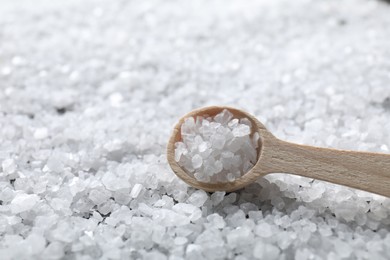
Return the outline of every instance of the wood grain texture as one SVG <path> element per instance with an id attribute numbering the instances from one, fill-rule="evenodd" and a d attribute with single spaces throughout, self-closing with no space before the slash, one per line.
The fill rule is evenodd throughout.
<path id="1" fill-rule="evenodd" d="M 253 182 L 258 178 L 267 174 L 274 173 L 289 173 L 351 187 L 390 197 L 390 155 L 386 154 L 362 152 L 348 151 L 314 147 L 290 143 L 280 140 L 275 137 L 266 129 L 264 125 L 251 115 L 243 111 L 234 108 L 223 106 L 215 106 L 198 109 L 193 111 L 181 118 L 174 128 L 172 135 L 168 143 L 167 150 L 167 154 L 168 162 L 175 173 L 179 177 L 188 184 L 196 188 L 211 192 L 216 191 L 234 191 L 240 189 Z M 258 160 L 255 166 L 248 172 L 233 182 L 225 183 L 210 183 L 200 182 L 183 170 L 174 159 L 175 147 L 175 143 L 181 140 L 181 126 L 186 118 L 206 115 L 213 116 L 221 112 L 224 108 L 232 112 L 235 118 L 248 118 L 253 124 L 252 134 L 257 131 L 260 135 L 258 154 Z"/>
<path id="2" fill-rule="evenodd" d="M 290 143 L 275 139 L 263 148 L 263 152 L 260 161 L 255 170 L 260 172 L 261 175 L 280 172 L 293 174 L 334 183 L 351 187 L 390 197 L 390 155 L 386 154 L 350 151 L 320 148 Z"/>

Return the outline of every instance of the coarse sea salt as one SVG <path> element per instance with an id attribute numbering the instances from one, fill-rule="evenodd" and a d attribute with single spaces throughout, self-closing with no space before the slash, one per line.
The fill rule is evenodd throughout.
<path id="1" fill-rule="evenodd" d="M 385 0 L 315 1 L 300 0 L 250 1 L 221 0 L 161 1 L 60 0 L 56 1 L 38 0 L 29 5 L 26 1 L 0 0 L 0 259 L 167 259 L 171 260 L 228 259 L 390 259 L 390 198 L 306 178 L 284 174 L 270 174 L 238 191 L 209 193 L 192 188 L 177 178 L 167 163 L 165 149 L 172 125 L 182 113 L 196 107 L 217 104 L 229 104 L 243 108 L 260 119 L 280 139 L 310 145 L 388 153 L 390 145 L 390 111 L 389 44 L 390 6 Z M 201 158 L 211 156 L 210 144 L 198 139 Z M 232 158 L 240 145 L 232 144 L 229 152 L 221 153 L 224 159 L 236 163 L 238 158 Z M 205 128 L 205 135 L 212 135 L 212 126 L 226 123 L 225 117 L 219 117 Z M 235 118 L 229 121 L 228 126 L 249 125 L 248 120 Z M 224 143 L 215 137 L 214 144 Z"/>
<path id="2" fill-rule="evenodd" d="M 181 127 L 182 142 L 175 142 L 175 160 L 190 174 L 200 181 L 212 183 L 225 182 L 231 182 L 240 177 L 251 169 L 257 161 L 257 151 L 259 139 L 259 133 L 256 132 L 252 134 L 252 125 L 249 119 L 245 118 L 233 118 L 233 114 L 225 108 L 222 112 L 213 117 L 205 116 L 191 117 L 186 119 Z"/>

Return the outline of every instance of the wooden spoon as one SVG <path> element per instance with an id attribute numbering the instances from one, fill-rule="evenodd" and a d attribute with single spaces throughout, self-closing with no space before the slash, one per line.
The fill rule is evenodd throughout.
<path id="1" fill-rule="evenodd" d="M 182 117 L 174 128 L 173 133 L 168 143 L 167 152 L 168 161 L 175 174 L 188 184 L 196 188 L 211 192 L 216 191 L 234 191 L 240 189 L 253 182 L 258 178 L 267 174 L 274 173 L 289 173 L 310 178 L 321 180 L 347 186 L 390 197 L 390 155 L 377 153 L 349 151 L 321 148 L 290 143 L 278 139 L 266 129 L 264 125 L 253 116 L 243 111 L 234 108 L 221 106 L 214 106 L 197 109 Z M 210 183 L 200 182 L 186 172 L 174 159 L 175 149 L 175 143 L 181 140 L 181 126 L 186 118 L 200 116 L 215 116 L 225 109 L 228 109 L 234 116 L 234 118 L 248 118 L 252 123 L 252 134 L 257 131 L 260 135 L 258 154 L 258 160 L 254 167 L 241 177 L 232 182 L 216 183 Z"/>

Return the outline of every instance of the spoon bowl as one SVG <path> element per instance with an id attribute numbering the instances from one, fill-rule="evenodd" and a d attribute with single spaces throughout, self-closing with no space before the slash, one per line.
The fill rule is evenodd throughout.
<path id="1" fill-rule="evenodd" d="M 255 181 L 259 177 L 261 176 L 260 172 L 254 170 L 259 162 L 259 158 L 261 157 L 262 145 L 264 142 L 264 137 L 274 138 L 272 134 L 265 128 L 265 126 L 254 117 L 247 112 L 230 107 L 224 106 L 212 106 L 194 110 L 183 116 L 175 126 L 167 147 L 168 162 L 176 175 L 188 184 L 193 187 L 210 192 L 219 191 L 226 191 L 228 192 L 238 190 Z M 205 116 L 209 116 L 213 117 L 223 111 L 225 109 L 229 110 L 232 113 L 234 118 L 248 118 L 252 124 L 252 135 L 256 132 L 260 133 L 259 145 L 257 151 L 258 156 L 256 165 L 249 171 L 233 182 L 213 183 L 208 183 L 199 181 L 189 174 L 178 164 L 174 158 L 175 152 L 175 143 L 182 140 L 181 131 L 181 127 L 185 120 L 190 117 Z"/>
<path id="2" fill-rule="evenodd" d="M 238 190 L 254 182 L 260 177 L 270 173 L 288 173 L 329 182 L 363 190 L 390 197 L 390 155 L 377 153 L 348 151 L 308 146 L 290 143 L 280 140 L 267 130 L 265 126 L 252 115 L 244 111 L 235 108 L 224 106 L 211 106 L 194 110 L 183 116 L 175 126 L 167 146 L 167 156 L 168 162 L 175 174 L 190 186 L 210 192 L 219 191 L 224 191 L 229 192 Z M 252 135 L 256 132 L 260 134 L 257 162 L 248 172 L 231 182 L 209 183 L 199 181 L 185 171 L 175 160 L 175 143 L 182 140 L 181 131 L 181 126 L 188 117 L 209 116 L 213 117 L 223 111 L 225 108 L 232 113 L 234 118 L 248 118 L 252 124 Z"/>

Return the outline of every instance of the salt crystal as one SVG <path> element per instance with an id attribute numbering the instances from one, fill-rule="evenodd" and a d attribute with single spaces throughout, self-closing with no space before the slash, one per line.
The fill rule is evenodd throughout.
<path id="1" fill-rule="evenodd" d="M 58 242 L 54 241 L 56 242 L 51 242 L 44 251 L 41 257 L 45 259 L 61 259 L 65 254 L 64 250 L 64 246 L 62 243 Z"/>
<path id="2" fill-rule="evenodd" d="M 174 211 L 180 214 L 188 216 L 191 221 L 196 221 L 201 218 L 202 214 L 201 210 L 197 207 L 193 205 L 184 203 L 177 203 L 179 204 L 175 204 L 172 208 Z"/>
<path id="3" fill-rule="evenodd" d="M 277 247 L 273 245 L 269 244 L 264 244 L 266 243 L 259 241 L 261 242 L 257 242 L 254 247 L 253 254 L 254 257 L 260 259 L 264 259 L 275 260 L 279 259 L 280 255 L 280 249 Z M 296 258 L 299 259 L 308 259 L 306 258 Z"/>
<path id="4" fill-rule="evenodd" d="M 4 67 L 1 69 L 1 73 L 4 75 L 7 75 L 11 74 L 12 70 L 10 67 Z"/>
<path id="5" fill-rule="evenodd" d="M 199 132 L 206 138 L 210 138 L 210 136 L 212 136 L 215 131 L 216 130 L 209 125 L 209 121 L 205 120 L 204 120 L 201 127 L 199 128 Z"/>
<path id="6" fill-rule="evenodd" d="M 192 166 L 195 168 L 193 169 L 198 169 L 202 166 L 203 160 L 201 156 L 197 154 L 193 156 L 192 159 Z"/>
<path id="7" fill-rule="evenodd" d="M 214 118 L 215 121 L 224 125 L 225 125 L 232 119 L 233 115 L 231 112 L 226 109 L 224 109 L 221 113 L 217 114 Z"/>
<path id="8" fill-rule="evenodd" d="M 198 147 L 199 152 L 202 153 L 206 151 L 208 147 L 208 146 L 207 142 L 202 142 Z"/>
<path id="9" fill-rule="evenodd" d="M 38 140 L 41 140 L 47 138 L 48 134 L 48 129 L 44 127 L 42 128 L 37 128 L 34 132 L 34 138 Z"/>
<path id="10" fill-rule="evenodd" d="M 206 259 L 218 259 L 220 256 L 222 260 L 226 258 L 225 254 L 224 245 L 224 243 L 220 231 L 214 228 L 210 228 L 205 230 L 196 238 L 195 243 L 201 246 L 202 246 L 203 252 L 202 252 Z"/>
<path id="11" fill-rule="evenodd" d="M 250 127 L 247 125 L 241 124 L 239 125 L 235 128 L 234 128 L 232 132 L 235 137 L 242 137 L 250 134 Z"/>
<path id="12" fill-rule="evenodd" d="M 12 159 L 5 159 L 2 163 L 2 168 L 3 172 L 7 175 L 11 174 L 15 172 L 17 167 L 15 161 Z"/>
<path id="13" fill-rule="evenodd" d="M 0 192 L 0 200 L 4 202 L 8 202 L 12 200 L 13 199 L 15 195 L 15 191 L 9 187 L 7 186 L 3 188 L 2 189 Z"/>
<path id="14" fill-rule="evenodd" d="M 234 139 L 229 142 L 228 147 L 229 151 L 233 152 L 234 153 L 235 153 L 240 150 L 241 147 L 243 143 L 242 140 L 236 139 Z"/>
<path id="15" fill-rule="evenodd" d="M 234 227 L 238 227 L 242 225 L 245 222 L 246 218 L 246 214 L 240 209 L 236 206 L 233 206 L 229 207 L 225 207 L 224 210 L 228 215 L 226 218 L 226 220 L 229 225 L 230 226 Z"/>
<path id="16" fill-rule="evenodd" d="M 226 177 L 227 179 L 227 181 L 232 182 L 235 180 L 235 175 L 232 173 L 228 173 Z"/>
<path id="17" fill-rule="evenodd" d="M 263 215 L 261 211 L 249 211 L 248 214 L 249 218 L 255 220 L 253 221 L 258 221 L 262 219 L 263 217 Z"/>
<path id="18" fill-rule="evenodd" d="M 165 209 L 159 209 L 153 211 L 153 220 L 157 223 L 163 226 L 168 227 L 181 226 L 186 225 L 190 223 L 190 219 L 187 217 L 179 214 L 171 210 Z"/>
<path id="19" fill-rule="evenodd" d="M 63 159 L 62 155 L 57 154 L 53 154 L 48 160 L 46 165 L 51 171 L 56 172 L 58 173 L 63 171 L 64 169 L 64 165 L 62 159 Z"/>
<path id="20" fill-rule="evenodd" d="M 124 177 L 119 177 L 114 174 L 111 172 L 106 172 L 102 178 L 102 182 L 107 190 L 114 191 L 115 191 L 127 188 L 130 186 L 128 180 Z"/>
<path id="21" fill-rule="evenodd" d="M 11 212 L 14 214 L 16 214 L 33 209 L 40 199 L 37 195 L 33 194 L 18 193 L 15 197 L 11 202 L 10 206 L 11 208 Z"/>
<path id="22" fill-rule="evenodd" d="M 230 247 L 234 248 L 238 248 L 246 245 L 252 241 L 253 241 L 253 234 L 250 229 L 251 228 L 245 227 L 239 227 L 231 231 L 227 234 L 227 242 Z"/>
<path id="23" fill-rule="evenodd" d="M 96 212 L 92 212 L 94 213 L 92 214 L 94 218 L 98 220 L 100 223 L 103 219 L 103 218 L 99 213 L 95 211 Z"/>
<path id="24" fill-rule="evenodd" d="M 113 197 L 114 197 L 115 202 L 119 203 L 117 204 L 125 205 L 129 203 L 131 199 L 129 195 L 129 189 L 123 189 L 115 192 Z"/>
<path id="25" fill-rule="evenodd" d="M 191 244 L 187 246 L 186 251 L 186 258 L 192 260 L 196 260 L 203 259 L 204 256 L 202 254 L 202 247 L 199 245 L 193 244 Z"/>
<path id="26" fill-rule="evenodd" d="M 100 189 L 96 190 L 91 190 L 88 197 L 91 200 L 97 205 L 99 205 L 105 202 L 111 197 L 111 193 L 104 189 Z"/>
<path id="27" fill-rule="evenodd" d="M 250 127 L 248 128 L 252 128 L 252 124 L 250 120 L 247 118 L 242 118 L 239 120 L 240 124 L 244 124 L 248 126 Z"/>
<path id="28" fill-rule="evenodd" d="M 352 250 L 351 246 L 347 243 L 338 239 L 334 243 L 335 249 L 339 256 L 343 258 L 347 258 L 351 255 L 352 251 Z"/>
<path id="29" fill-rule="evenodd" d="M 272 226 L 265 222 L 262 222 L 257 225 L 254 231 L 258 236 L 265 238 L 271 237 L 273 234 L 271 227 Z"/>
<path id="30" fill-rule="evenodd" d="M 143 189 L 143 185 L 138 183 L 134 185 L 131 191 L 130 196 L 130 197 L 135 198 L 137 198 L 142 190 Z"/>
<path id="31" fill-rule="evenodd" d="M 121 104 L 124 98 L 123 97 L 121 93 L 115 92 L 117 93 L 112 93 L 109 97 L 109 101 L 111 105 L 111 106 L 115 107 L 119 107 Z"/>
<path id="32" fill-rule="evenodd" d="M 221 127 L 221 123 L 219 123 L 211 121 L 210 123 L 210 127 L 215 131 L 213 132 L 217 132 L 219 131 Z"/>
<path id="33" fill-rule="evenodd" d="M 55 210 L 63 211 L 68 208 L 71 204 L 72 201 L 64 199 L 57 198 L 53 198 L 51 202 L 50 203 L 51 207 Z"/>
<path id="34" fill-rule="evenodd" d="M 238 119 L 235 119 L 231 120 L 228 124 L 229 128 L 233 129 L 237 127 L 239 123 L 239 120 Z"/>
<path id="35" fill-rule="evenodd" d="M 178 246 L 186 244 L 188 241 L 189 240 L 185 237 L 176 237 L 174 240 L 174 244 L 176 245 L 180 245 Z"/>
<path id="36" fill-rule="evenodd" d="M 194 177 L 199 181 L 206 182 L 206 183 L 210 181 L 210 177 L 205 175 L 205 174 L 197 172 L 195 174 L 194 172 Z M 207 167 L 205 168 L 206 170 L 206 172 L 208 172 Z"/>
<path id="37" fill-rule="evenodd" d="M 204 118 L 201 116 L 197 116 L 195 121 L 196 125 L 197 128 L 198 126 L 198 128 L 202 126 L 203 120 Z"/>
<path id="38" fill-rule="evenodd" d="M 230 158 L 234 157 L 234 153 L 230 152 L 231 151 L 225 151 L 221 153 L 221 157 L 230 159 Z"/>
<path id="39" fill-rule="evenodd" d="M 210 197 L 213 204 L 213 205 L 217 205 L 221 202 L 222 202 L 223 199 L 226 193 L 227 192 L 220 191 L 216 191 L 218 192 L 214 192 L 211 196 L 212 197 Z"/>
<path id="40" fill-rule="evenodd" d="M 225 227 L 226 226 L 226 222 L 225 221 L 219 214 L 215 213 L 208 216 L 207 215 L 207 219 L 211 225 L 211 227 L 221 229 Z"/>
<path id="41" fill-rule="evenodd" d="M 306 130 L 310 131 L 314 131 L 315 132 L 321 130 L 323 127 L 323 120 L 321 119 L 313 119 L 313 120 L 306 122 L 304 126 Z"/>
<path id="42" fill-rule="evenodd" d="M 38 234 L 34 233 L 30 233 L 25 240 L 26 248 L 24 248 L 32 253 L 30 254 L 36 255 L 41 253 L 45 248 L 46 244 L 46 240 L 43 235 Z"/>
<path id="43" fill-rule="evenodd" d="M 68 185 L 69 185 L 70 193 L 74 196 L 78 193 L 84 190 L 85 189 L 85 185 L 82 180 L 81 181 L 79 177 L 76 177 L 72 178 Z"/>
<path id="44" fill-rule="evenodd" d="M 218 161 L 215 161 L 214 167 L 215 171 L 213 171 L 217 174 L 220 173 L 223 169 L 223 165 L 221 161 L 220 160 L 216 160 Z"/>
<path id="45" fill-rule="evenodd" d="M 205 191 L 201 190 L 196 190 L 198 191 L 193 192 L 190 197 L 189 197 L 187 201 L 192 204 L 198 207 L 201 207 L 205 203 L 208 198 L 207 193 Z"/>
<path id="46" fill-rule="evenodd" d="M 175 150 L 175 161 L 178 162 L 180 161 L 181 156 L 183 153 L 183 151 L 181 149 L 177 148 Z"/>
<path id="47" fill-rule="evenodd" d="M 223 149 L 223 148 L 225 144 L 225 137 L 224 137 L 220 135 L 217 135 L 213 136 L 211 141 L 212 143 L 212 148 L 215 149 L 219 149 L 219 150 Z"/>
<path id="48" fill-rule="evenodd" d="M 59 221 L 61 222 L 57 223 L 56 228 L 51 230 L 50 235 L 57 241 L 59 241 L 67 243 L 71 243 L 75 238 L 75 233 L 72 229 L 69 223 L 65 221 Z"/>
<path id="49" fill-rule="evenodd" d="M 181 134 L 184 136 L 188 135 L 192 135 L 194 134 L 193 130 L 196 125 L 195 126 L 195 122 L 194 118 L 190 117 L 185 119 L 185 123 L 181 126 Z"/>

